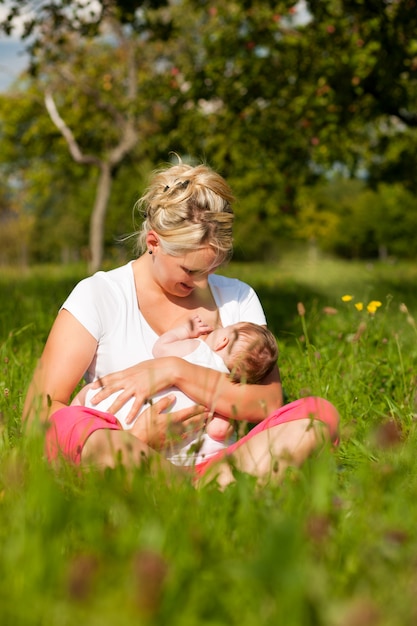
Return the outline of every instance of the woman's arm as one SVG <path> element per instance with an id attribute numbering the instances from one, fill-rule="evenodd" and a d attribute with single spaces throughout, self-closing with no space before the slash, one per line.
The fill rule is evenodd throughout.
<path id="1" fill-rule="evenodd" d="M 218 413 L 224 417 L 256 423 L 262 420 L 274 410 L 282 406 L 282 388 L 277 366 L 265 379 L 261 384 L 248 384 L 232 383 L 227 375 L 211 369 L 192 364 L 179 357 L 165 357 L 147 361 L 122 371 L 103 377 L 92 386 L 103 387 L 94 397 L 91 403 L 96 404 L 116 391 L 123 390 L 108 411 L 114 414 L 131 398 L 136 397 L 127 419 L 131 422 L 141 406 L 149 397 L 171 386 L 178 387 L 198 404 L 207 407 L 208 411 Z"/>
<path id="2" fill-rule="evenodd" d="M 282 385 L 277 365 L 273 370 L 260 384 L 244 384 L 231 382 L 227 375 L 216 371 L 191 364 L 183 360 L 184 366 L 177 368 L 174 385 L 178 387 L 195 401 L 208 407 L 210 412 L 215 412 L 225 417 L 255 423 L 261 421 L 273 411 L 281 407 L 283 403 Z"/>
<path id="3" fill-rule="evenodd" d="M 28 389 L 22 418 L 29 423 L 34 420 L 46 421 L 56 411 L 68 405 L 72 394 L 94 357 L 98 342 L 73 315 L 64 309 L 58 315 L 54 323 Z M 144 411 L 131 433 L 145 443 L 158 449 L 163 445 L 170 427 L 199 430 L 206 417 L 203 407 L 197 406 L 168 414 L 164 411 L 173 399 L 168 397 L 162 399 L 153 406 Z M 153 376 L 146 375 L 146 394 L 150 394 L 150 384 Z M 125 387 L 123 376 L 121 376 L 117 389 Z"/>
<path id="4" fill-rule="evenodd" d="M 78 383 L 82 378 L 93 358 L 97 347 L 97 341 L 73 315 L 64 309 L 60 311 L 54 323 L 28 389 L 23 412 L 23 419 L 30 421 L 36 417 L 42 421 L 46 421 L 51 414 L 69 403 L 70 398 Z"/>

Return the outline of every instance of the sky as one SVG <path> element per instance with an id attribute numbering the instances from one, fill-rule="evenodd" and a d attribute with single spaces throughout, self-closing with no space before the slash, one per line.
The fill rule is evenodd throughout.
<path id="1" fill-rule="evenodd" d="M 28 61 L 24 51 L 24 44 L 17 40 L 3 36 L 0 36 L 0 92 L 6 91 L 11 85 L 14 79 L 17 78 L 18 74 L 27 67 Z"/>
<path id="2" fill-rule="evenodd" d="M 18 23 L 14 34 L 8 37 L 0 32 L 0 92 L 4 92 L 10 87 L 12 83 L 18 76 L 28 65 L 28 58 L 25 53 L 25 49 L 27 42 L 22 43 L 19 38 L 22 29 Z M 4 19 L 7 13 L 7 0 L 2 0 L 0 7 L 0 20 Z"/>

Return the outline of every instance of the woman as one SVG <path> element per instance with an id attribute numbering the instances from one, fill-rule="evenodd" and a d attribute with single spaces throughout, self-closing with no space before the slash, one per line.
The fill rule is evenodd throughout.
<path id="1" fill-rule="evenodd" d="M 144 218 L 138 237 L 138 246 L 142 253 L 136 260 L 109 272 L 100 272 L 78 284 L 62 307 L 54 323 L 27 394 L 24 415 L 29 420 L 36 416 L 48 422 L 47 453 L 51 460 L 61 455 L 73 462 L 112 466 L 121 458 L 125 464 L 139 464 L 145 458 L 157 456 L 171 430 L 201 429 L 208 415 L 214 414 L 259 424 L 249 434 L 206 463 L 195 465 L 196 474 L 201 477 L 210 465 L 220 485 L 224 486 L 233 480 L 230 464 L 257 477 L 261 483 L 274 476 L 280 478 L 287 465 L 301 464 L 323 439 L 334 440 L 337 436 L 338 414 L 331 404 L 322 399 L 308 398 L 290 404 L 282 409 L 282 390 L 277 366 L 259 385 L 234 384 L 225 374 L 189 363 L 177 357 L 152 359 L 152 346 L 161 334 L 197 315 L 213 328 L 246 321 L 266 326 L 264 313 L 255 292 L 245 283 L 213 274 L 232 255 L 232 192 L 222 177 L 204 165 L 194 167 L 180 163 L 155 174 L 146 193 L 139 202 Z M 171 386 L 177 387 L 197 402 L 193 416 L 189 411 L 165 412 L 170 400 L 161 400 L 141 415 L 130 431 L 123 431 L 113 414 L 130 399 L 134 398 L 130 418 L 136 415 L 141 405 L 155 393 Z M 116 391 L 124 389 L 107 413 L 81 407 L 68 407 L 71 396 L 86 372 L 87 381 L 95 381 L 100 391 L 95 397 L 96 404 Z"/>

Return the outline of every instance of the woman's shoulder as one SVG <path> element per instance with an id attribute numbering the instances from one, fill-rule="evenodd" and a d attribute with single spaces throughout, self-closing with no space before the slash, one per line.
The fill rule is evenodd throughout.
<path id="1" fill-rule="evenodd" d="M 119 293 L 130 289 L 133 280 L 132 261 L 122 266 L 106 271 L 101 270 L 88 277 L 79 282 L 78 286 L 85 289 L 90 289 L 96 292 L 102 291 Z"/>
<path id="2" fill-rule="evenodd" d="M 106 272 L 100 271 L 82 280 L 76 285 L 63 304 L 61 308 L 67 309 L 71 313 L 87 328 L 92 335 L 98 339 L 102 334 L 104 329 L 114 326 L 118 319 L 122 319 L 126 310 L 132 310 L 136 304 L 134 297 L 134 284 L 131 266 L 127 265 Z M 129 271 L 131 276 L 129 279 Z"/>
<path id="3" fill-rule="evenodd" d="M 251 300 L 255 295 L 254 290 L 246 283 L 236 278 L 231 278 L 220 275 L 214 274 L 209 276 L 209 283 L 212 293 L 217 304 L 220 307 L 228 303 L 238 306 L 241 303 Z"/>
<path id="4" fill-rule="evenodd" d="M 134 284 L 133 274 L 131 266 L 131 262 L 125 265 L 108 271 L 99 271 L 92 275 L 85 278 L 78 283 L 68 297 L 65 303 L 80 301 L 83 302 L 96 302 L 97 304 L 114 300 L 119 301 L 123 293 L 128 299 L 132 290 L 132 283 Z"/>
<path id="5" fill-rule="evenodd" d="M 251 286 L 236 278 L 231 278 L 215 274 L 209 276 L 209 284 L 214 298 L 220 313 L 221 320 L 224 326 L 241 321 L 250 321 L 262 325 L 266 324 L 264 312 L 258 297 L 255 291 Z"/>
<path id="6" fill-rule="evenodd" d="M 110 270 L 106 271 L 99 271 L 94 274 L 85 280 L 89 280 L 100 283 L 104 282 L 108 284 L 112 284 L 119 285 L 125 282 L 130 283 L 133 278 L 132 261 L 131 261 L 126 264 Z"/>
<path id="7" fill-rule="evenodd" d="M 209 282 L 210 286 L 215 288 L 219 290 L 239 292 L 247 292 L 253 289 L 250 286 L 239 279 L 216 274 L 209 275 Z"/>

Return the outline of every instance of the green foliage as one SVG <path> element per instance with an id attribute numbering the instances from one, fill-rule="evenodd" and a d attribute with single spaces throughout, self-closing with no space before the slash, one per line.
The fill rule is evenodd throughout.
<path id="1" fill-rule="evenodd" d="M 335 177 L 329 181 L 302 190 L 298 197 L 299 209 L 294 234 L 297 238 L 311 241 L 322 249 L 347 257 L 366 258 L 385 257 L 414 258 L 416 253 L 415 240 L 412 234 L 417 227 L 417 216 L 415 196 L 400 185 L 379 184 L 375 190 L 367 188 L 363 182 L 356 180 L 348 180 Z"/>
<path id="2" fill-rule="evenodd" d="M 130 230 L 130 209 L 145 184 L 147 173 L 176 152 L 186 160 L 206 161 L 229 179 L 239 200 L 235 250 L 240 259 L 276 258 L 278 242 L 291 236 L 318 241 L 324 250 L 336 251 L 345 256 L 373 256 L 388 247 L 388 254 L 413 255 L 414 246 L 410 239 L 414 224 L 412 200 L 395 185 L 400 184 L 411 193 L 416 193 L 416 122 L 417 67 L 416 10 L 409 0 L 381 3 L 336 0 L 308 1 L 303 9 L 295 0 L 231 2 L 166 1 L 85 3 L 56 2 L 33 9 L 33 1 L 11 1 L 0 27 L 9 33 L 15 19 L 25 13 L 37 72 L 25 73 L 14 89 L 0 100 L 1 182 L 15 199 L 14 207 L 22 223 L 27 213 L 33 218 L 32 259 L 47 261 L 85 257 L 89 219 L 97 192 L 99 162 L 109 162 L 127 122 L 137 134 L 136 146 L 111 168 L 111 190 L 103 236 L 109 259 L 121 253 L 114 239 Z M 361 193 L 356 207 L 347 198 L 318 206 L 316 183 L 341 171 L 345 177 L 365 180 L 373 192 Z M 73 164 L 64 139 L 46 115 L 43 101 L 44 89 L 52 91 L 59 111 L 91 167 Z M 395 241 L 386 241 L 395 220 Z M 349 185 L 339 181 L 340 188 L 350 196 Z M 384 234 L 380 215 L 388 216 Z M 329 195 L 336 193 L 330 183 Z"/>
<path id="3" fill-rule="evenodd" d="M 343 626 L 360 623 L 378 626 L 415 625 L 416 495 L 415 359 L 417 348 L 416 265 L 364 264 L 305 255 L 299 248 L 272 265 L 233 263 L 222 271 L 252 283 L 263 301 L 270 326 L 279 340 L 281 372 L 288 401 L 310 393 L 323 395 L 335 403 L 341 414 L 341 445 L 335 450 L 324 449 L 298 470 L 289 471 L 282 485 L 256 489 L 250 476 L 237 475 L 237 482 L 221 494 L 212 486 L 196 492 L 188 480 L 168 480 L 162 475 L 149 475 L 143 467 L 129 480 L 121 468 L 101 474 L 74 471 L 66 466 L 55 472 L 42 460 L 42 434 L 22 435 L 20 419 L 24 392 L 57 309 L 73 285 L 84 275 L 84 268 L 36 267 L 26 273 L 12 269 L 1 274 L 0 365 L 0 539 L 1 561 L 0 619 L 3 624 L 121 624 L 236 625 Z M 365 308 L 373 300 L 382 302 L 373 314 Z M 340 299 L 348 293 L 353 297 L 347 302 Z"/>
<path id="4" fill-rule="evenodd" d="M 417 182 L 414 173 L 416 170 L 416 165 L 415 161 L 417 152 L 416 147 L 417 133 L 415 129 L 408 128 L 408 129 L 403 128 L 399 129 L 397 124 L 391 123 L 391 130 L 380 133 L 373 139 L 374 148 L 368 159 L 368 176 L 370 184 L 374 186 L 380 181 L 390 184 L 400 183 L 408 190 L 415 194 L 417 190 Z"/>
<path id="5" fill-rule="evenodd" d="M 41 103 L 41 93 L 32 85 L 26 92 L 0 98 L 0 129 L 3 149 L 0 158 L 0 176 L 8 193 L 8 217 L 4 219 L 5 227 L 1 236 L 8 240 L 8 245 L 2 245 L 4 263 L 17 262 L 16 255 L 25 263 L 29 261 L 58 261 L 65 258 L 65 252 L 70 253 L 77 258 L 81 247 L 86 245 L 86 234 L 93 188 L 85 183 L 84 169 L 69 161 L 65 145 L 56 145 L 52 148 L 53 127 Z M 20 250 L 24 243 L 24 255 Z"/>

